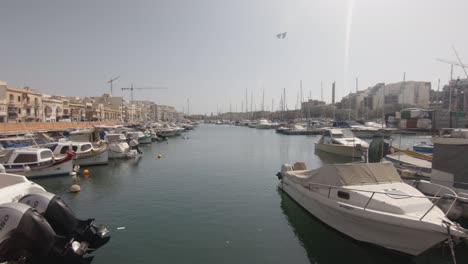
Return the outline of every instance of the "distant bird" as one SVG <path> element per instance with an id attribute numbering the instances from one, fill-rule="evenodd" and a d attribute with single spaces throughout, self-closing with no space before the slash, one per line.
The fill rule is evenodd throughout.
<path id="1" fill-rule="evenodd" d="M 279 39 L 285 39 L 287 32 L 283 32 L 285 33 L 280 33 L 275 36 Z"/>

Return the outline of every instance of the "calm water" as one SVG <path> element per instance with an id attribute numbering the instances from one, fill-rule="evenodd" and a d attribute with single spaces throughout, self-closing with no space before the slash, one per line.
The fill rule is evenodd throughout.
<path id="1" fill-rule="evenodd" d="M 301 263 L 451 263 L 447 250 L 435 250 L 417 258 L 401 256 L 366 244 L 360 243 L 341 235 L 318 221 L 277 188 L 276 173 L 284 162 L 305 161 L 309 168 L 314 168 L 326 163 L 351 161 L 328 155 L 314 153 L 314 143 L 319 138 L 315 136 L 287 136 L 275 134 L 273 130 L 261 130 L 230 126 L 201 125 L 198 129 L 187 134 L 189 139 L 175 138 L 163 143 L 155 143 L 151 146 L 143 147 L 144 157 L 138 161 L 113 161 L 107 166 L 90 167 L 90 177 L 79 179 L 82 190 L 78 195 L 65 192 L 73 182 L 69 176 L 36 180 L 51 192 L 61 193 L 81 218 L 95 217 L 99 223 L 106 224 L 112 231 L 111 241 L 96 253 L 95 263 Z M 463 245 L 457 249 L 460 262 L 467 260 L 467 248 Z M 406 138 L 401 141 L 411 145 L 414 138 Z M 157 159 L 158 154 L 162 155 L 163 159 Z M 125 231 L 116 229 L 125 226 Z"/>

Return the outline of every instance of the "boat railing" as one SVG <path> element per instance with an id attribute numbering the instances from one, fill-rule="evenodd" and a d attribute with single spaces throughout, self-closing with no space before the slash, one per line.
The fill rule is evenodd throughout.
<path id="1" fill-rule="evenodd" d="M 308 189 L 312 191 L 312 186 L 316 186 L 326 188 L 328 189 L 328 193 L 327 198 L 330 199 L 332 189 L 336 189 L 350 191 L 370 193 L 371 194 L 364 207 L 361 208 L 365 211 L 372 200 L 376 194 L 383 194 L 393 199 L 410 198 L 420 198 L 429 199 L 432 203 L 432 205 L 419 219 L 420 222 L 441 200 L 448 199 L 453 199 L 453 200 L 445 213 L 446 217 L 450 211 L 455 204 L 458 200 L 462 200 L 468 202 L 468 198 L 458 196 L 454 191 L 449 188 L 445 186 L 434 184 L 440 188 L 436 195 L 432 196 L 426 195 L 415 195 L 403 193 L 376 191 L 367 190 L 330 185 L 317 183 L 309 183 Z M 448 189 L 452 194 L 443 193 L 445 194 L 439 195 L 439 194 L 443 188 Z M 394 198 L 399 197 L 401 198 Z"/>

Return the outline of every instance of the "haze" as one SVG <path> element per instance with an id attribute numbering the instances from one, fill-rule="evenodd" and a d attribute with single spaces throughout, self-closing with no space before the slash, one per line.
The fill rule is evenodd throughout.
<path id="1" fill-rule="evenodd" d="M 324 100 L 331 102 L 330 84 L 336 80 L 338 98 L 355 89 L 355 78 L 359 76 L 359 90 L 380 82 L 390 83 L 401 81 L 405 71 L 407 80 L 430 81 L 433 89 L 437 89 L 437 78 L 443 84 L 447 83 L 450 75 L 450 65 L 435 61 L 439 58 L 456 61 L 451 45 L 455 45 L 464 63 L 468 63 L 468 37 L 466 33 L 468 1 L 408 1 L 403 0 L 381 1 L 355 1 L 247 0 L 230 1 L 214 0 L 182 1 L 115 1 L 111 0 L 87 1 L 1 1 L 0 6 L 0 30 L 1 34 L 0 55 L 0 79 L 14 86 L 27 86 L 45 93 L 61 95 L 97 96 L 109 91 L 108 79 L 120 75 L 120 79 L 115 82 L 114 95 L 129 98 L 128 92 L 123 92 L 118 88 L 127 87 L 132 83 L 138 87 L 167 86 L 169 90 L 141 91 L 135 93 L 135 99 L 148 100 L 175 106 L 181 111 L 186 109 L 187 98 L 190 98 L 190 114 L 220 112 L 240 110 L 246 87 L 250 96 L 253 89 L 256 108 L 260 109 L 263 87 L 265 91 L 265 105 L 270 110 L 273 96 L 277 109 L 282 91 L 286 87 L 289 108 L 294 108 L 299 88 L 299 81 L 303 80 L 304 98 L 320 99 L 320 81 L 324 84 Z M 286 39 L 276 39 L 275 34 L 288 31 Z M 454 76 L 464 77 L 462 70 L 455 67 Z"/>

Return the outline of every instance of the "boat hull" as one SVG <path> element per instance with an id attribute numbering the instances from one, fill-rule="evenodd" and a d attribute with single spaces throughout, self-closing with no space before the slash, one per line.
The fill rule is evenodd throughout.
<path id="1" fill-rule="evenodd" d="M 135 158 L 138 154 L 136 150 L 129 150 L 125 152 L 118 152 L 110 150 L 109 151 L 109 159 L 128 159 Z"/>
<path id="2" fill-rule="evenodd" d="M 178 135 L 178 131 L 174 130 L 169 130 L 171 131 L 158 131 L 157 134 L 158 136 L 167 137 L 171 137 L 176 136 Z"/>
<path id="3" fill-rule="evenodd" d="M 148 136 L 138 138 L 138 143 L 141 144 L 151 144 L 152 142 L 152 138 L 149 134 Z"/>
<path id="4" fill-rule="evenodd" d="M 447 239 L 447 234 L 439 232 L 433 232 L 426 230 L 417 228 L 417 224 L 422 222 L 415 221 L 414 226 L 408 227 L 398 223 L 398 219 L 394 220 L 393 223 L 380 221 L 360 216 L 358 210 L 334 200 L 329 199 L 316 195 L 305 193 L 310 191 L 286 179 L 283 179 L 278 186 L 300 205 L 319 220 L 340 232 L 354 239 L 365 242 L 374 244 L 389 249 L 398 251 L 412 255 L 418 255 L 440 243 Z M 301 188 L 305 190 L 301 192 Z"/>
<path id="5" fill-rule="evenodd" d="M 316 143 L 315 145 L 315 149 L 318 150 L 338 155 L 343 156 L 354 158 L 361 158 L 363 154 L 362 153 L 362 148 L 360 148 L 353 146 L 347 146 L 335 144 L 330 144 Z"/>
<path id="6" fill-rule="evenodd" d="M 20 171 L 16 170 L 12 170 L 6 169 L 7 173 L 12 173 L 22 175 L 28 177 L 26 178 L 30 178 L 47 177 L 52 176 L 69 175 L 73 170 L 73 161 L 74 160 L 70 159 L 63 162 L 51 165 L 52 166 L 43 167 L 39 167 L 31 168 L 31 170 L 22 170 Z"/>
<path id="7" fill-rule="evenodd" d="M 413 146 L 413 150 L 419 152 L 424 153 L 431 154 L 433 153 L 433 149 L 432 147 L 418 146 Z"/>
<path id="8" fill-rule="evenodd" d="M 97 165 L 101 165 L 108 164 L 109 154 L 108 148 L 107 149 L 103 150 L 98 153 L 89 155 L 77 155 L 73 161 L 73 165 L 86 166 Z"/>

